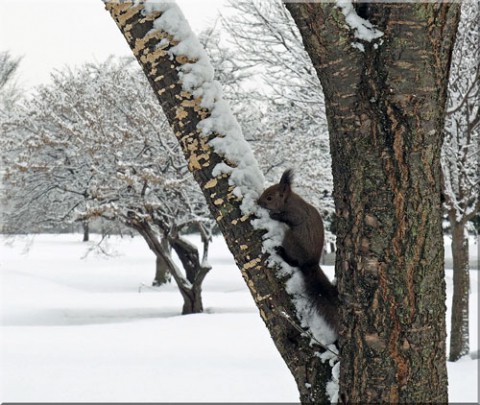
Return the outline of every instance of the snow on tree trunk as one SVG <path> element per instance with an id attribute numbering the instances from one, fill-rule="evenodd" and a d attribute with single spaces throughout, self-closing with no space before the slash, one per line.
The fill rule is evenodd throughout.
<path id="1" fill-rule="evenodd" d="M 238 125 L 222 97 L 219 85 L 213 81 L 213 68 L 175 3 L 141 2 L 132 3 L 105 2 L 106 7 L 122 32 L 151 84 L 183 150 L 190 170 L 199 184 L 251 293 L 277 347 L 296 380 L 302 402 L 328 402 L 326 388 L 335 361 L 325 362 L 330 352 L 322 358 L 317 354 L 322 349 L 315 342 L 331 343 L 335 338 L 334 332 L 322 324 L 323 320 L 310 313 L 310 306 L 303 296 L 303 286 L 298 272 L 285 265 L 278 271 L 268 265 L 274 246 L 281 244 L 282 232 L 276 223 L 268 218 L 268 214 L 255 204 L 264 187 L 263 177 L 248 145 L 244 140 Z M 335 382 L 331 386 L 330 395 L 334 395 Z M 310 329 L 310 334 L 304 333 L 302 329 Z"/>
<path id="2" fill-rule="evenodd" d="M 296 22 L 323 86 L 330 134 L 337 224 L 337 245 L 336 270 L 340 295 L 343 330 L 340 335 L 340 398 L 346 403 L 447 402 L 445 299 L 440 168 L 440 155 L 449 63 L 458 20 L 458 4 L 438 3 L 355 3 L 341 0 L 336 3 L 286 3 Z"/>

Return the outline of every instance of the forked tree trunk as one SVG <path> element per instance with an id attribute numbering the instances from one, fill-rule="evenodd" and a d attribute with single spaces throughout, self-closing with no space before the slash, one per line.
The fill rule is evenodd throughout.
<path id="1" fill-rule="evenodd" d="M 449 361 L 455 361 L 464 355 L 469 354 L 469 291 L 470 287 L 469 262 L 469 250 L 468 239 L 466 232 L 465 224 L 457 222 L 455 218 L 455 210 L 449 214 L 452 236 L 453 274 L 453 294 L 451 318 L 450 341 Z"/>
<path id="2" fill-rule="evenodd" d="M 169 239 L 170 244 L 177 254 L 182 264 L 186 274 L 186 277 L 190 284 L 189 289 L 183 289 L 182 294 L 184 297 L 184 303 L 183 314 L 198 313 L 203 312 L 203 305 L 201 297 L 202 287 L 203 282 L 206 275 L 210 271 L 211 267 L 207 265 L 203 265 L 200 260 L 198 249 L 187 241 L 183 239 L 179 234 L 174 237 Z"/>
<path id="3" fill-rule="evenodd" d="M 203 312 L 202 294 L 202 284 L 206 275 L 211 268 L 207 266 L 203 266 L 198 259 L 199 256 L 196 248 L 183 240 L 179 237 L 173 238 L 169 238 L 169 243 L 176 252 L 180 259 L 184 268 L 187 278 L 182 275 L 171 257 L 169 246 L 161 240 L 151 227 L 150 223 L 142 218 L 136 218 L 132 214 L 128 221 L 128 226 L 134 228 L 141 235 L 157 258 L 157 263 L 159 260 L 172 276 L 175 281 L 184 301 L 182 311 L 182 315 L 198 313 Z"/>
<path id="4" fill-rule="evenodd" d="M 321 348 L 311 344 L 310 337 L 300 332 L 294 324 L 297 318 L 291 298 L 285 290 L 284 281 L 277 277 L 274 269 L 267 265 L 267 256 L 262 250 L 262 240 L 263 232 L 253 229 L 250 216 L 244 216 L 240 209 L 241 200 L 232 192 L 234 187 L 229 184 L 229 174 L 213 176 L 212 171 L 218 163 L 222 163 L 231 167 L 232 163 L 215 152 L 207 141 L 221 135 L 214 133 L 206 137 L 202 136 L 196 125 L 209 115 L 210 111 L 200 106 L 201 99 L 195 98 L 189 91 L 184 91 L 178 73 L 179 68 L 191 61 L 181 57 L 171 58 L 167 51 L 177 43 L 167 32 L 153 29 L 153 22 L 162 14 L 158 12 L 145 13 L 143 1 L 135 4 L 129 3 L 105 2 L 106 7 L 117 24 L 143 69 L 184 152 L 188 166 L 203 192 L 210 209 L 243 276 L 275 344 L 295 378 L 302 402 L 329 402 L 325 387 L 331 376 L 331 367 L 317 356 Z M 157 46 L 163 39 L 162 48 Z"/>
<path id="5" fill-rule="evenodd" d="M 385 4 L 380 2 L 359 5 L 363 17 L 378 25 L 384 36 L 374 42 L 362 41 L 355 38 L 339 8 L 327 3 L 288 3 L 287 7 L 296 21 L 323 87 L 330 134 L 337 222 L 337 246 L 336 273 L 342 302 L 341 313 L 344 331 L 340 339 L 340 398 L 347 403 L 392 402 L 447 403 L 445 306 L 445 290 L 441 206 L 440 156 L 449 65 L 459 14 L 458 3 L 409 3 Z"/>

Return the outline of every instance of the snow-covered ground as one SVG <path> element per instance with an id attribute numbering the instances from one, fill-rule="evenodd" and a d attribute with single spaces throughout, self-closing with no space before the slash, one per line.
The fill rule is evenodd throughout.
<path id="1" fill-rule="evenodd" d="M 238 402 L 298 402 L 297 389 L 289 371 L 275 348 L 225 244 L 219 237 L 215 239 L 209 256 L 213 268 L 204 283 L 204 314 L 180 316 L 181 297 L 172 284 L 155 290 L 141 284 L 149 285 L 154 275 L 154 257 L 140 238 L 110 238 L 105 246 L 109 257 L 87 249 L 95 243 L 81 243 L 79 235 L 38 235 L 31 244 L 29 238 L 17 238 L 14 244 L 5 244 L 5 238 L 0 238 L 1 312 L 2 320 L 1 333 L 0 398 L 2 402 Z M 478 361 L 467 356 L 456 363 L 448 363 L 450 400 L 454 402 L 478 402 Z M 478 351 L 478 272 L 472 270 L 471 315 L 471 351 Z M 447 284 L 450 302 L 452 286 L 452 271 L 447 269 Z M 327 272 L 333 273 L 333 267 L 327 267 Z"/>

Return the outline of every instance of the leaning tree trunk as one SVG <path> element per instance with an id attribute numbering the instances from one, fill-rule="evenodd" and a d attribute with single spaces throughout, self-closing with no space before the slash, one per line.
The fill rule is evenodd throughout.
<path id="1" fill-rule="evenodd" d="M 197 313 L 203 312 L 203 306 L 201 296 L 201 283 L 209 269 L 201 269 L 204 273 L 199 278 L 201 278 L 200 285 L 193 284 L 182 275 L 173 260 L 170 254 L 169 249 L 165 247 L 156 234 L 149 223 L 143 218 L 136 218 L 132 214 L 128 221 L 128 225 L 136 230 L 146 242 L 149 247 L 156 256 L 168 269 L 175 281 L 184 301 L 182 311 L 182 315 Z M 192 271 L 191 268 L 186 271 Z M 183 254 L 180 251 L 179 255 Z"/>
<path id="2" fill-rule="evenodd" d="M 184 152 L 188 166 L 203 192 L 210 209 L 243 276 L 275 344 L 295 378 L 302 403 L 327 402 L 328 398 L 325 389 L 327 382 L 331 377 L 331 367 L 317 356 L 320 347 L 311 344 L 311 338 L 299 330 L 295 323 L 297 318 L 291 298 L 285 290 L 284 281 L 277 277 L 274 269 L 267 265 L 268 255 L 262 251 L 262 232 L 254 229 L 251 223 L 251 217 L 243 214 L 240 208 L 242 201 L 233 191 L 235 187 L 230 183 L 231 175 L 227 173 L 212 173 L 214 168 L 221 163 L 224 167 L 235 168 L 235 164 L 226 157 L 217 153 L 209 141 L 223 138 L 223 134 L 213 133 L 207 137 L 202 135 L 197 125 L 212 113 L 209 109 L 200 106 L 202 99 L 183 89 L 179 69 L 193 61 L 180 55 L 171 59 L 168 51 L 179 42 L 163 29 L 154 28 L 154 23 L 163 13 L 156 11 L 148 12 L 143 1 L 134 4 L 105 1 L 106 7 L 117 24 L 143 69 Z"/>
<path id="3" fill-rule="evenodd" d="M 349 403 L 388 402 L 420 402 L 447 403 L 447 382 L 445 344 L 445 290 L 441 206 L 440 155 L 449 64 L 459 15 L 459 4 L 439 3 L 383 4 L 379 3 L 357 5 L 358 13 L 377 25 L 384 35 L 370 31 L 377 40 L 356 38 L 342 13 L 349 10 L 324 3 L 292 3 L 286 4 L 300 31 L 323 87 L 330 135 L 337 221 L 337 247 L 336 272 L 342 305 L 343 334 L 340 338 L 340 398 Z M 359 18 L 351 9 L 349 17 Z"/>
<path id="4" fill-rule="evenodd" d="M 469 262 L 469 248 L 465 225 L 463 222 L 457 222 L 456 217 L 456 211 L 449 212 L 449 218 L 451 226 L 452 238 L 453 272 L 453 296 L 451 314 L 449 361 L 455 361 L 464 355 L 469 353 L 469 291 L 470 287 Z"/>

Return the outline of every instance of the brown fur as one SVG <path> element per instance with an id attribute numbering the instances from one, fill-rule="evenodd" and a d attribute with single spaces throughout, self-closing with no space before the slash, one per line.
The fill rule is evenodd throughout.
<path id="1" fill-rule="evenodd" d="M 288 228 L 281 246 L 277 248 L 278 254 L 291 266 L 299 267 L 303 275 L 308 295 L 314 303 L 317 309 L 327 322 L 333 329 L 338 330 L 337 321 L 338 295 L 337 289 L 328 279 L 321 269 L 319 263 L 323 248 L 324 238 L 324 228 L 322 219 L 317 209 L 291 190 L 293 174 L 289 168 L 283 174 L 279 183 L 268 188 L 263 192 L 258 201 L 260 206 L 270 211 L 271 218 L 287 224 Z"/>

